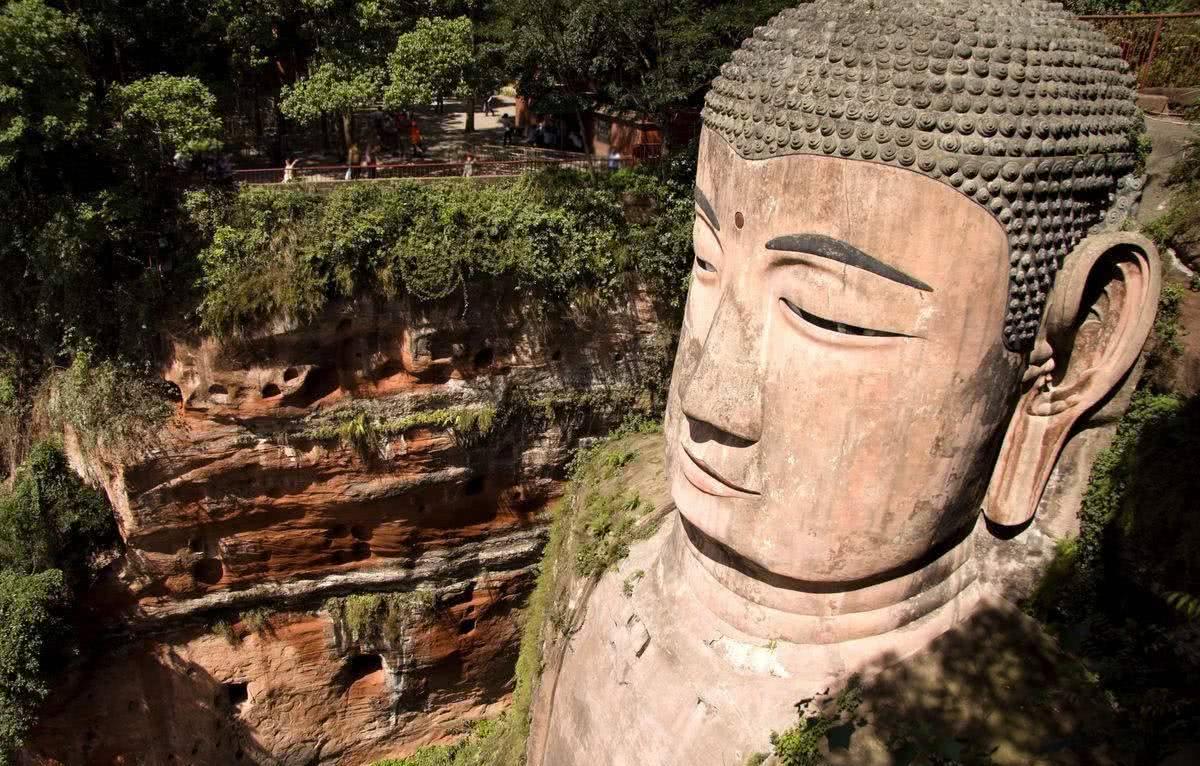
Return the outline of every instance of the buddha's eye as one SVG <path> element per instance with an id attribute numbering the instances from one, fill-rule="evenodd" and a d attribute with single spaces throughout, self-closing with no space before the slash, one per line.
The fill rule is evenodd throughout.
<path id="1" fill-rule="evenodd" d="M 903 334 L 860 327 L 826 319 L 805 310 L 786 298 L 780 298 L 787 309 L 806 322 L 823 329 L 841 334 L 869 337 L 907 337 Z"/>
<path id="2" fill-rule="evenodd" d="M 696 255 L 695 259 L 696 267 L 705 272 L 716 273 L 716 267 L 708 261 Z"/>

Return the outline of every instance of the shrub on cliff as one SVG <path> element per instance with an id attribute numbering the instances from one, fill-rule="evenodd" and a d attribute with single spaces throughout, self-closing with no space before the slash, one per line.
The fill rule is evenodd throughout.
<path id="1" fill-rule="evenodd" d="M 637 274 L 664 302 L 680 305 L 690 262 L 691 196 L 683 185 L 630 171 L 603 175 L 551 170 L 489 185 L 455 182 L 345 185 L 328 194 L 285 188 L 250 188 L 233 197 L 196 195 L 189 204 L 196 220 L 210 227 L 212 241 L 202 254 L 200 317 L 205 330 L 223 335 L 271 318 L 309 319 L 331 299 L 367 293 L 435 300 L 451 295 L 475 280 L 499 280 L 540 299 L 563 303 L 586 291 L 607 299 L 616 296 L 630 274 Z"/>
<path id="2" fill-rule="evenodd" d="M 52 569 L 38 574 L 24 575 L 14 571 L 0 571 L 0 766 L 8 766 L 11 753 L 20 743 L 35 719 L 36 710 L 48 693 L 46 665 L 51 658 L 62 626 L 56 615 L 57 607 L 66 599 L 62 572 Z"/>
<path id="3" fill-rule="evenodd" d="M 86 580 L 90 558 L 97 552 L 112 545 L 117 537 L 111 509 L 103 495 L 83 484 L 70 468 L 60 448 L 54 442 L 41 442 L 33 448 L 29 457 L 19 470 L 12 491 L 0 497 L 0 569 L 25 574 L 33 574 L 52 569 L 63 569 L 66 573 L 68 583 L 74 585 Z"/>
<path id="4" fill-rule="evenodd" d="M 73 429 L 84 449 L 104 448 L 118 454 L 131 450 L 139 450 L 152 443 L 158 431 L 171 414 L 171 406 L 165 395 L 162 380 L 138 372 L 129 365 L 109 360 L 95 362 L 90 353 L 81 352 L 76 354 L 69 368 L 55 372 L 51 378 L 50 410 L 56 421 Z"/>
<path id="5" fill-rule="evenodd" d="M 51 672 L 57 658 L 70 650 L 73 641 L 66 616 L 76 595 L 89 581 L 96 553 L 114 544 L 117 536 L 111 510 L 103 495 L 85 486 L 71 470 L 58 444 L 44 441 L 34 446 L 27 460 L 19 467 L 12 490 L 0 494 L 0 766 L 8 763 L 8 754 L 17 747 L 35 718 L 37 709 L 48 693 Z"/>

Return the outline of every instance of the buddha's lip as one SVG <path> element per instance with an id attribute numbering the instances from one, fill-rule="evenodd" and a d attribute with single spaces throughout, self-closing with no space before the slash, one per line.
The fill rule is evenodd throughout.
<path id="1" fill-rule="evenodd" d="M 684 476 L 696 489 L 703 493 L 715 496 L 746 499 L 759 497 L 761 493 L 737 486 L 721 476 L 712 466 L 695 456 L 690 452 L 685 444 L 680 444 L 683 455 L 681 462 L 681 469 Z"/>

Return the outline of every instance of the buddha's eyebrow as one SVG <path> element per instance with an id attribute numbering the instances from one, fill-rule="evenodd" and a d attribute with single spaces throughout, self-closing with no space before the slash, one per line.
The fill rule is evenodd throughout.
<path id="1" fill-rule="evenodd" d="M 797 234 L 772 238 L 765 246 L 770 250 L 799 252 L 825 258 L 867 271 L 903 285 L 927 292 L 933 292 L 933 288 L 922 281 L 878 260 L 846 242 L 819 234 Z"/>
<path id="2" fill-rule="evenodd" d="M 696 204 L 704 214 L 710 223 L 716 231 L 720 231 L 720 225 L 714 209 L 712 205 L 698 186 L 694 186 L 694 196 Z"/>

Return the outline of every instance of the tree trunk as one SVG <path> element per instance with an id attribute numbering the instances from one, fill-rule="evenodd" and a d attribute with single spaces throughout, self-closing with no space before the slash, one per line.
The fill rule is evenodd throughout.
<path id="1" fill-rule="evenodd" d="M 354 138 L 354 117 L 352 112 L 346 112 L 341 115 L 342 127 L 345 150 L 345 154 L 347 163 L 352 162 L 352 155 L 356 146 Z"/>
<path id="2" fill-rule="evenodd" d="M 278 99 L 276 99 L 273 107 L 274 119 L 276 128 L 274 137 L 270 149 L 273 166 L 279 166 L 283 164 L 285 159 L 286 137 L 286 125 L 285 118 L 278 106 Z"/>
<path id="3" fill-rule="evenodd" d="M 475 119 L 476 95 L 472 92 L 466 99 L 466 110 L 465 133 L 473 133 L 475 130 Z"/>
<path id="4" fill-rule="evenodd" d="M 259 79 L 254 72 L 250 76 L 251 82 L 251 92 L 255 138 L 255 147 L 257 149 L 263 146 L 263 137 L 264 129 L 259 96 Z"/>
<path id="5" fill-rule="evenodd" d="M 588 139 L 582 111 L 577 109 L 575 111 L 580 138 L 581 137 L 584 143 L 584 148 L 587 155 L 590 156 L 593 154 L 591 141 L 590 143 Z"/>

